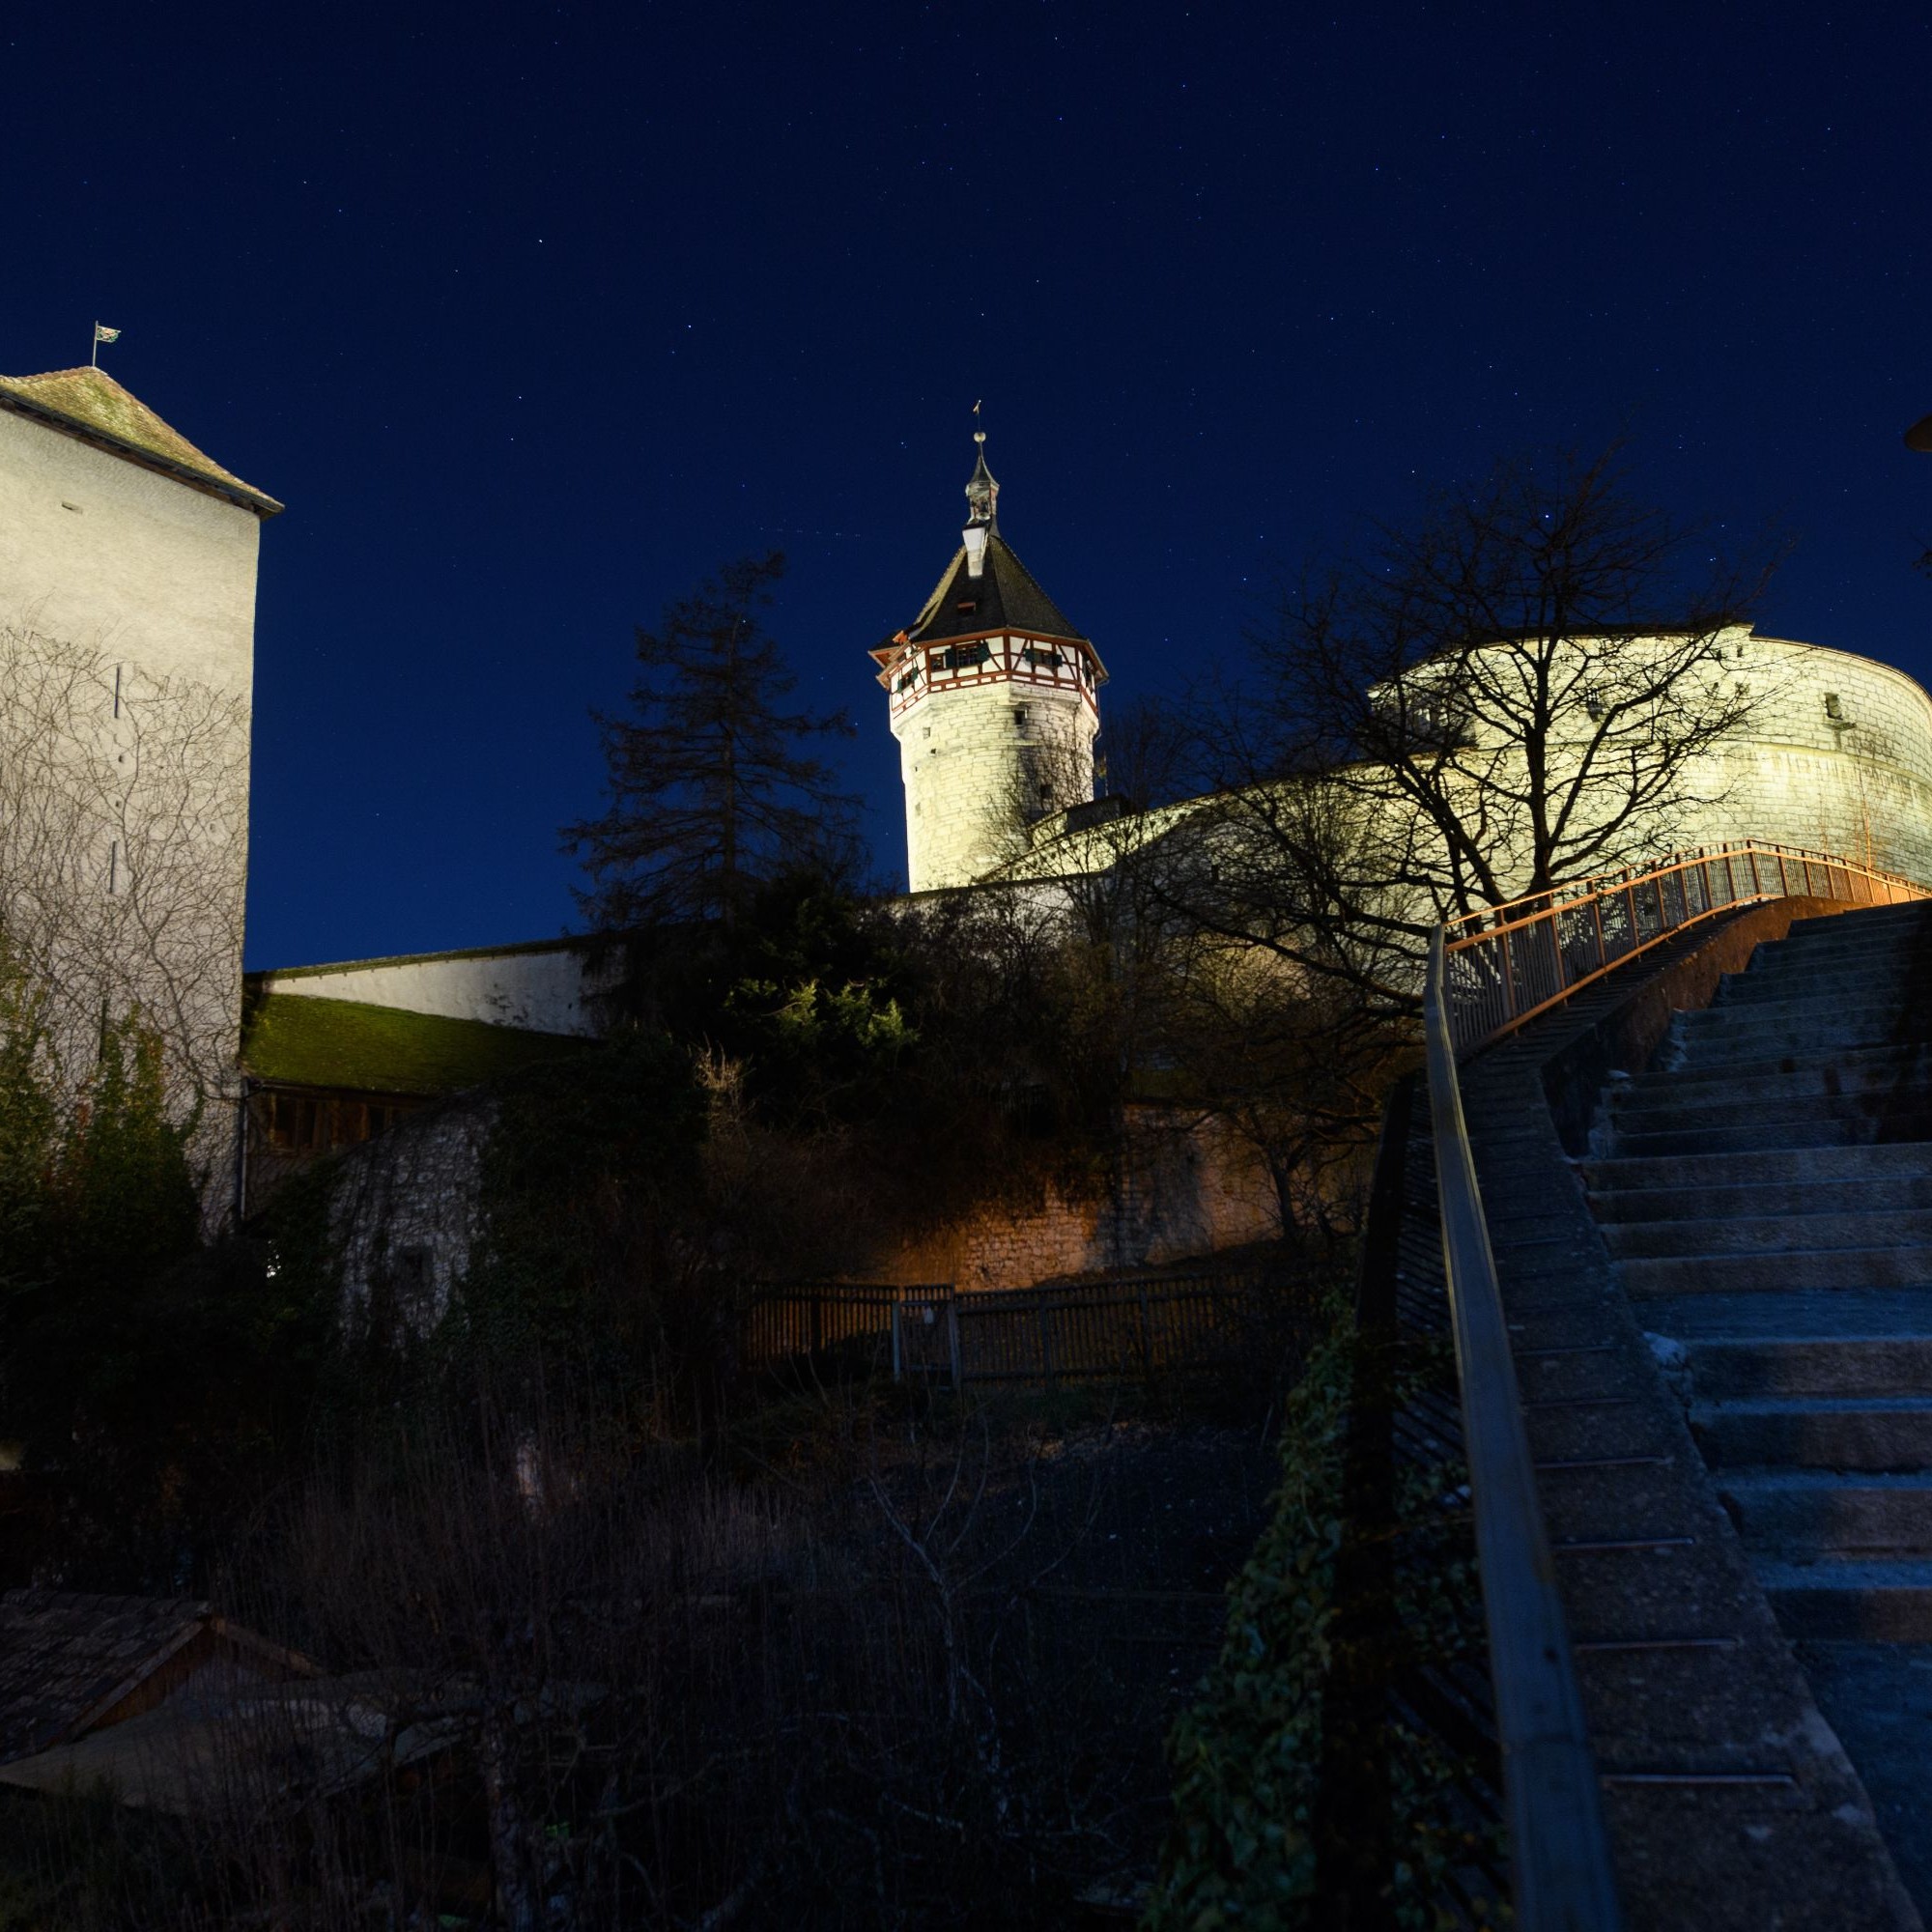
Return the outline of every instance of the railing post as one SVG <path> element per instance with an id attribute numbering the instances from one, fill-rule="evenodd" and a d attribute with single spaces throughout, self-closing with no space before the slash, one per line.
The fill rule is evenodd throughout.
<path id="1" fill-rule="evenodd" d="M 1515 1019 L 1517 1009 L 1512 952 L 1508 931 L 1505 927 L 1498 934 L 1503 969 L 1502 976 L 1505 1000 L 1505 1020 Z"/>
<path id="2" fill-rule="evenodd" d="M 1776 853 L 1780 886 L 1780 896 L 1791 896 L 1783 848 L 1779 847 Z"/>
<path id="3" fill-rule="evenodd" d="M 1601 895 L 1591 895 L 1591 906 L 1596 942 L 1598 970 L 1602 970 L 1606 964 L 1605 945 L 1603 926 Z"/>

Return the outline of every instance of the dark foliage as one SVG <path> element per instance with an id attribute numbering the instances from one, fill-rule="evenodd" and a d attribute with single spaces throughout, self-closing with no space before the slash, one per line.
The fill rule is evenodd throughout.
<path id="1" fill-rule="evenodd" d="M 581 856 L 594 883 L 578 896 L 585 917 L 597 927 L 629 929 L 717 919 L 729 928 L 740 919 L 760 883 L 806 860 L 834 872 L 849 863 L 852 800 L 837 792 L 830 767 L 805 751 L 808 739 L 853 729 L 842 714 L 818 715 L 782 709 L 798 680 L 760 620 L 784 563 L 775 553 L 727 564 L 696 592 L 668 606 L 657 630 L 636 632 L 640 676 L 631 695 L 629 716 L 602 718 L 610 803 L 603 816 L 564 828 L 565 848 Z"/>

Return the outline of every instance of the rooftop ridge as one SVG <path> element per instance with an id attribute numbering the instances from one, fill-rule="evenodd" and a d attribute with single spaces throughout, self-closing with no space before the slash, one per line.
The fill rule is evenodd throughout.
<path id="1" fill-rule="evenodd" d="M 284 505 L 213 461 L 102 369 L 84 365 L 22 377 L 0 376 L 0 407 L 40 419 L 56 429 L 95 442 L 114 453 L 232 498 L 265 518 L 280 513 Z"/>

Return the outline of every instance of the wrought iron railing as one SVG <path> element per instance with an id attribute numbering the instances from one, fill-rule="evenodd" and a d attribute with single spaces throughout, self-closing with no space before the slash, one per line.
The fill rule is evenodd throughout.
<path id="1" fill-rule="evenodd" d="M 1425 993 L 1425 1035 L 1439 1209 L 1504 1785 L 1517 1922 L 1532 1931 L 1610 1932 L 1621 1924 L 1598 1786 L 1527 1444 L 1511 1344 L 1462 1106 L 1457 1062 L 1682 928 L 1725 908 L 1753 900 L 1800 896 L 1856 904 L 1884 904 L 1931 897 L 1926 889 L 1856 860 L 1750 841 L 1677 856 L 1643 873 L 1594 880 L 1450 922 L 1433 936 Z"/>
<path id="2" fill-rule="evenodd" d="M 1443 981 L 1451 1037 L 1459 1058 L 1497 1037 L 1686 925 L 1733 905 L 1771 897 L 1806 896 L 1858 904 L 1889 903 L 1928 896 L 1924 888 L 1857 860 L 1746 839 L 1720 848 L 1673 855 L 1651 869 L 1591 878 L 1451 921 L 1442 929 L 1446 957 Z"/>
<path id="3" fill-rule="evenodd" d="M 1131 1275 L 1025 1290 L 956 1290 L 950 1284 L 769 1283 L 753 1291 L 740 1323 L 740 1358 L 754 1370 L 827 1352 L 838 1353 L 856 1373 L 890 1372 L 895 1379 L 950 1381 L 955 1389 L 972 1383 L 1065 1381 L 1222 1372 L 1259 1362 L 1295 1362 L 1306 1352 L 1317 1319 L 1317 1298 L 1294 1272 L 1255 1266 Z"/>

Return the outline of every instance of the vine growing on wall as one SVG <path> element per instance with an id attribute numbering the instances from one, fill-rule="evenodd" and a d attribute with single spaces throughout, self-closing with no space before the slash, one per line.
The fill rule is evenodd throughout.
<path id="1" fill-rule="evenodd" d="M 1320 1932 L 1335 1904 L 1322 1888 L 1335 1850 L 1323 1838 L 1338 1823 L 1323 1812 L 1324 1708 L 1342 1644 L 1337 1571 L 1346 1536 L 1344 1480 L 1350 1409 L 1364 1356 L 1349 1309 L 1339 1298 L 1329 1311 L 1330 1330 L 1291 1397 L 1280 1444 L 1283 1476 L 1267 1528 L 1231 1587 L 1227 1632 L 1219 1657 L 1169 1740 L 1176 1811 L 1144 1924 L 1145 1932 L 1218 1932 L 1236 1926 L 1278 1932 Z M 1462 1873 L 1499 1863 L 1500 1848 L 1461 1796 L 1476 1770 L 1390 1700 L 1380 1739 L 1387 1751 L 1392 1818 L 1387 1894 L 1397 1924 L 1422 1932 L 1469 1921 L 1456 1906 Z M 1457 1465 L 1403 1465 L 1394 1497 L 1395 1592 L 1381 1656 L 1367 1661 L 1392 1686 L 1409 1669 L 1450 1667 L 1481 1647 L 1481 1605 Z M 1441 1382 L 1450 1366 L 1437 1350 L 1418 1350 L 1397 1368 L 1397 1405 Z M 1479 1895 L 1469 1905 L 1477 1924 L 1506 1922 L 1506 1908 Z"/>

